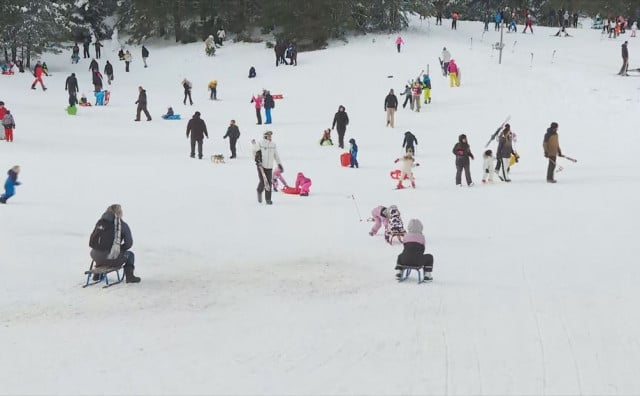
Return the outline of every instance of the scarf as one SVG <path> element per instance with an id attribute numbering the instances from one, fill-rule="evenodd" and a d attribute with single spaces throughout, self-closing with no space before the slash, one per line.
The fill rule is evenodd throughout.
<path id="1" fill-rule="evenodd" d="M 116 259 L 120 256 L 121 240 L 122 237 L 121 232 L 121 222 L 120 218 L 116 216 L 114 219 L 114 240 L 107 259 L 112 260 Z"/>

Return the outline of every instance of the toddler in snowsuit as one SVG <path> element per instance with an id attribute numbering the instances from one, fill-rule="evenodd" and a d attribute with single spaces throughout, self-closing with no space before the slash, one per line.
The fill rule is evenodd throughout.
<path id="1" fill-rule="evenodd" d="M 310 191 L 310 187 L 312 183 L 311 179 L 307 178 L 301 171 L 297 175 L 295 187 L 297 189 L 299 188 L 300 192 L 299 195 L 302 196 L 308 196 Z"/>
<path id="2" fill-rule="evenodd" d="M 415 154 L 415 147 L 418 143 L 417 139 L 414 134 L 413 135 L 410 131 L 406 131 L 405 134 L 402 147 L 405 148 L 407 154 L 408 153 Z"/>
<path id="3" fill-rule="evenodd" d="M 5 136 L 5 140 L 8 142 L 13 142 L 13 130 L 15 127 L 15 122 L 13 117 L 9 110 L 7 110 L 5 115 L 3 119 L 1 120 L 4 128 Z"/>
<path id="4" fill-rule="evenodd" d="M 399 270 L 395 277 L 400 278 L 402 277 L 402 270 L 397 266 L 403 266 L 419 268 L 423 268 L 424 276 L 424 280 L 432 280 L 431 274 L 433 267 L 433 256 L 430 254 L 424 254 L 426 242 L 423 233 L 423 224 L 417 219 L 411 219 L 408 224 L 407 233 L 403 240 L 404 248 L 401 254 L 397 258 L 397 263 L 396 270 Z"/>
<path id="5" fill-rule="evenodd" d="M 388 211 L 389 217 L 388 226 L 385 230 L 385 240 L 391 245 L 393 241 L 393 237 L 397 237 L 401 243 L 402 239 L 406 233 L 400 213 L 398 209 L 395 205 L 391 205 Z"/>
<path id="6" fill-rule="evenodd" d="M 353 168 L 358 168 L 359 166 L 357 159 L 358 151 L 358 147 L 356 143 L 355 139 L 351 138 L 349 141 L 351 147 L 350 148 L 350 167 Z"/>
<path id="7" fill-rule="evenodd" d="M 7 172 L 8 176 L 6 181 L 4 185 L 5 193 L 0 196 L 0 203 L 6 204 L 7 200 L 15 194 L 15 186 L 22 184 L 17 181 L 18 175 L 20 172 L 20 166 L 14 166 Z"/>
<path id="8" fill-rule="evenodd" d="M 493 176 L 495 172 L 493 163 L 494 159 L 493 154 L 491 149 L 484 151 L 483 158 L 483 164 L 484 172 L 482 180 L 482 184 L 488 182 L 486 181 L 493 182 Z"/>
<path id="9" fill-rule="evenodd" d="M 397 187 L 398 190 L 404 188 L 403 181 L 406 175 L 410 181 L 413 188 L 415 188 L 415 179 L 412 168 L 419 165 L 419 163 L 416 163 L 414 158 L 411 153 L 407 153 L 404 157 L 396 159 L 394 162 L 397 163 L 402 160 L 402 164 L 400 176 Z"/>
<path id="10" fill-rule="evenodd" d="M 333 145 L 333 143 L 331 139 L 331 129 L 328 128 L 324 130 L 323 133 L 322 137 L 320 141 L 320 145 L 323 146 Z"/>
<path id="11" fill-rule="evenodd" d="M 388 209 L 383 206 L 379 206 L 375 208 L 371 211 L 372 216 L 371 220 L 375 223 L 369 233 L 370 237 L 376 235 L 382 225 L 384 225 L 385 231 L 388 227 Z"/>
<path id="12" fill-rule="evenodd" d="M 172 107 L 168 107 L 166 114 L 162 115 L 161 117 L 166 120 L 167 119 L 173 116 L 174 116 L 174 109 L 173 111 Z"/>
<path id="13" fill-rule="evenodd" d="M 288 185 L 282 175 L 283 171 L 282 165 L 278 165 L 273 171 L 273 179 L 272 181 L 273 191 L 277 192 L 278 190 L 279 182 L 283 184 L 283 186 L 288 187 Z"/>

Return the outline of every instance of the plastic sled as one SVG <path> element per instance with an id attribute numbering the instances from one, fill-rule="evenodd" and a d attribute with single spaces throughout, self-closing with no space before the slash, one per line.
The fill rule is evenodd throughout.
<path id="1" fill-rule="evenodd" d="M 14 75 L 15 73 L 11 70 L 5 70 L 7 71 L 2 71 L 2 75 Z"/>
<path id="2" fill-rule="evenodd" d="M 172 115 L 163 115 L 162 118 L 166 120 L 181 120 L 181 115 L 179 114 L 174 114 Z"/>
<path id="3" fill-rule="evenodd" d="M 80 103 L 79 106 L 84 107 L 91 107 L 92 105 L 91 103 L 87 102 L 85 103 Z"/>
<path id="4" fill-rule="evenodd" d="M 347 152 L 340 155 L 340 162 L 343 167 L 347 167 L 350 166 L 350 162 L 351 156 L 349 152 Z"/>
<path id="5" fill-rule="evenodd" d="M 390 172 L 390 177 L 395 180 L 399 180 L 402 171 L 398 169 L 397 169 Z M 409 176 L 407 175 L 405 175 L 404 180 L 409 180 Z"/>
<path id="6" fill-rule="evenodd" d="M 273 99 L 283 99 L 283 97 L 284 99 L 283 94 L 272 94 Z"/>
<path id="7" fill-rule="evenodd" d="M 286 194 L 298 195 L 300 194 L 300 190 L 301 189 L 288 186 L 286 186 L 282 188 L 281 191 L 282 192 Z"/>
<path id="8" fill-rule="evenodd" d="M 75 106 L 69 106 L 66 108 L 66 112 L 70 115 L 76 115 L 77 113 L 77 107 Z"/>

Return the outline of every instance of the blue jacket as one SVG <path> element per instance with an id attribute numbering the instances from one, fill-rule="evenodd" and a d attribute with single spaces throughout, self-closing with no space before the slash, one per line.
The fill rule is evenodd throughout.
<path id="1" fill-rule="evenodd" d="M 358 147 L 357 144 L 351 143 L 350 152 L 351 157 L 355 159 L 357 158 L 358 151 Z"/>
<path id="2" fill-rule="evenodd" d="M 497 23 L 501 23 L 502 21 L 502 17 L 500 13 L 501 12 L 497 12 L 495 16 L 495 22 Z"/>
<path id="3" fill-rule="evenodd" d="M 11 169 L 7 172 L 8 176 L 8 177 L 5 183 L 5 188 L 12 188 L 17 185 L 20 185 L 21 183 L 17 181 L 18 174 L 12 169 Z"/>

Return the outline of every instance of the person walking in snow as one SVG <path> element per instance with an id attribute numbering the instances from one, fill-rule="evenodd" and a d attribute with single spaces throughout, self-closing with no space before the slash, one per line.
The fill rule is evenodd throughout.
<path id="1" fill-rule="evenodd" d="M 456 185 L 462 187 L 461 180 L 462 171 L 464 170 L 467 184 L 470 188 L 473 184 L 470 172 L 470 159 L 475 159 L 471 151 L 465 134 L 461 134 L 458 139 L 458 143 L 455 144 L 452 151 L 455 156 L 456 174 Z"/>
<path id="2" fill-rule="evenodd" d="M 563 156 L 560 149 L 557 131 L 558 129 L 558 125 L 556 122 L 552 122 L 545 135 L 544 136 L 543 144 L 544 156 L 548 159 L 548 163 L 546 179 L 548 183 L 556 183 L 554 176 L 556 166 L 557 158 Z"/>
<path id="3" fill-rule="evenodd" d="M 300 193 L 298 194 L 301 196 L 308 196 L 310 192 L 310 188 L 312 184 L 312 181 L 301 172 L 298 172 L 296 179 L 295 188 L 295 189 L 299 189 Z"/>
<path id="4" fill-rule="evenodd" d="M 414 108 L 412 94 L 412 86 L 408 84 L 406 84 L 404 89 L 402 93 L 399 94 L 402 95 L 400 96 L 405 95 L 405 99 L 402 106 L 404 110 L 405 107 L 406 109 L 406 104 L 409 103 L 410 105 L 410 109 L 413 111 Z"/>
<path id="5" fill-rule="evenodd" d="M 272 173 L 274 165 L 277 165 L 281 172 L 284 171 L 277 149 L 276 144 L 272 140 L 273 131 L 266 131 L 263 135 L 263 139 L 260 143 L 256 143 L 253 139 L 252 145 L 257 167 L 259 179 L 259 183 L 257 187 L 257 192 L 258 202 L 262 204 L 262 194 L 264 191 L 265 200 L 267 205 L 272 205 L 271 195 L 272 195 L 271 187 L 272 183 Z"/>
<path id="6" fill-rule="evenodd" d="M 460 84 L 459 73 L 459 69 L 454 59 L 451 59 L 448 65 L 448 72 L 450 80 L 450 87 L 454 87 L 454 85 L 459 88 Z"/>
<path id="7" fill-rule="evenodd" d="M 628 62 L 629 56 L 628 47 L 628 41 L 626 41 L 622 44 L 621 49 L 621 53 L 623 61 L 623 63 L 618 75 L 624 76 L 628 76 L 627 69 L 628 71 Z"/>
<path id="8" fill-rule="evenodd" d="M 457 30 L 457 22 L 459 18 L 459 13 L 456 11 L 454 11 L 452 15 L 452 25 L 451 29 L 453 30 Z"/>
<path id="9" fill-rule="evenodd" d="M 79 47 L 77 43 L 74 43 L 74 45 L 72 48 L 72 55 L 71 60 L 72 58 L 72 64 L 76 64 L 78 63 L 80 58 L 79 53 Z"/>
<path id="10" fill-rule="evenodd" d="M 65 89 L 68 93 L 69 97 L 68 101 L 70 106 L 74 106 L 78 102 L 77 97 L 77 93 L 79 92 L 79 88 L 77 79 L 75 73 L 73 73 L 69 76 L 68 76 L 65 82 Z"/>
<path id="11" fill-rule="evenodd" d="M 191 158 L 195 158 L 195 150 L 196 144 L 198 149 L 198 158 L 201 159 L 203 158 L 203 153 L 202 149 L 204 136 L 209 139 L 206 125 L 204 121 L 200 117 L 201 115 L 199 111 L 196 111 L 193 116 L 191 120 L 188 122 L 186 130 L 186 137 L 190 139 L 190 149 L 191 147 L 190 156 Z"/>
<path id="12" fill-rule="evenodd" d="M 128 49 L 126 51 L 124 55 L 125 67 L 125 71 L 128 72 L 130 71 L 130 64 L 132 60 L 132 56 Z"/>
<path id="13" fill-rule="evenodd" d="M 96 41 L 94 44 L 96 56 L 96 59 L 100 59 L 101 57 L 101 49 L 103 46 L 97 38 Z"/>
<path id="14" fill-rule="evenodd" d="M 343 105 L 340 105 L 337 112 L 335 113 L 331 129 L 337 128 L 338 135 L 339 139 L 339 147 L 344 149 L 344 137 L 346 132 L 346 128 L 349 123 L 349 118 L 345 108 Z"/>
<path id="15" fill-rule="evenodd" d="M 217 80 L 213 80 L 208 83 L 208 88 L 210 91 L 210 100 L 217 100 L 217 86 L 218 84 Z"/>
<path id="16" fill-rule="evenodd" d="M 146 90 L 144 90 L 142 86 L 139 86 L 138 91 L 139 91 L 139 95 L 137 101 L 134 103 L 137 104 L 137 108 L 136 117 L 134 121 L 140 121 L 140 112 L 144 112 L 147 118 L 147 121 L 151 121 L 152 119 L 148 111 L 147 106 L 147 99 Z"/>
<path id="17" fill-rule="evenodd" d="M 451 60 L 451 56 L 450 52 L 445 48 L 447 47 L 443 47 L 443 50 L 441 54 L 441 64 L 443 71 L 443 75 L 446 77 L 448 73 L 448 69 L 450 60 Z"/>
<path id="18" fill-rule="evenodd" d="M 183 104 L 186 105 L 187 98 L 189 99 L 190 105 L 193 105 L 191 94 L 192 85 L 190 81 L 185 78 L 186 79 L 183 79 L 181 83 L 184 89 L 184 95 Z"/>
<path id="19" fill-rule="evenodd" d="M 98 69 L 94 69 L 92 73 L 92 82 L 94 86 L 94 92 L 98 92 L 102 91 L 103 83 L 103 77 L 99 70 Z"/>
<path id="20" fill-rule="evenodd" d="M 401 51 L 401 47 L 404 42 L 401 36 L 397 36 L 395 43 L 397 48 L 397 52 L 400 53 Z"/>
<path id="21" fill-rule="evenodd" d="M 410 153 L 414 155 L 415 155 L 415 147 L 418 143 L 418 141 L 416 137 L 412 132 L 408 131 L 406 131 L 404 135 L 404 138 L 402 146 L 405 150 L 406 153 Z"/>
<path id="22" fill-rule="evenodd" d="M 404 182 L 405 176 L 410 182 L 412 188 L 415 188 L 415 179 L 413 171 L 413 167 L 419 166 L 419 163 L 416 163 L 414 158 L 411 153 L 407 152 L 402 158 L 398 158 L 393 162 L 396 163 L 402 161 L 401 170 L 400 176 L 398 182 L 397 189 L 403 189 L 404 187 L 403 180 Z"/>
<path id="23" fill-rule="evenodd" d="M 16 165 L 7 172 L 8 176 L 6 180 L 4 185 L 5 193 L 0 196 L 0 203 L 6 204 L 8 199 L 15 195 L 15 186 L 22 184 L 17 180 L 20 172 L 20 166 Z"/>
<path id="24" fill-rule="evenodd" d="M 358 160 L 357 159 L 358 151 L 358 147 L 356 143 L 355 139 L 351 138 L 349 141 L 350 147 L 349 151 L 350 157 L 350 168 L 359 168 Z"/>
<path id="25" fill-rule="evenodd" d="M 432 274 L 434 258 L 431 254 L 424 254 L 426 243 L 423 233 L 423 224 L 417 219 L 412 219 L 408 221 L 407 232 L 403 239 L 403 251 L 397 258 L 396 269 L 398 272 L 395 277 L 399 279 L 402 277 L 402 267 L 422 268 L 425 282 L 433 279 Z"/>
<path id="26" fill-rule="evenodd" d="M 44 85 L 42 77 L 43 74 L 47 76 L 49 76 L 45 69 L 43 67 L 40 61 L 39 60 L 34 68 L 33 74 L 35 78 L 35 79 L 31 87 L 31 89 L 35 90 L 36 89 L 36 85 L 39 81 L 43 90 L 44 91 L 48 90 L 47 89 Z"/>
<path id="27" fill-rule="evenodd" d="M 532 16 L 529 14 L 528 14 L 525 21 L 525 25 L 524 29 L 522 33 L 525 34 L 528 27 L 533 35 L 532 25 L 533 21 L 532 20 Z"/>
<path id="28" fill-rule="evenodd" d="M 99 66 L 98 62 L 94 59 L 92 59 L 89 66 L 89 71 L 92 72 L 95 70 L 99 70 Z"/>
<path id="29" fill-rule="evenodd" d="M 497 159 L 500 163 L 500 168 L 503 176 L 499 176 L 502 180 L 506 182 L 510 182 L 511 180 L 509 176 L 510 166 L 510 161 L 511 155 L 515 153 L 513 149 L 513 132 L 512 132 L 509 124 L 505 124 L 504 128 L 498 139 L 497 156 L 496 154 Z"/>
<path id="30" fill-rule="evenodd" d="M 148 67 L 147 60 L 149 56 L 149 52 L 145 45 L 143 45 L 141 51 L 142 58 L 144 66 L 144 68 L 146 68 Z"/>
<path id="31" fill-rule="evenodd" d="M 390 89 L 389 94 L 385 98 L 384 104 L 384 108 L 386 113 L 386 126 L 394 128 L 394 120 L 395 112 L 397 111 L 398 101 L 393 89 Z"/>
<path id="32" fill-rule="evenodd" d="M 273 97 L 270 92 L 271 91 L 265 90 L 263 94 L 263 104 L 265 111 L 265 124 L 270 124 L 272 123 L 271 112 L 272 110 L 275 106 L 275 102 Z"/>
<path id="33" fill-rule="evenodd" d="M 493 154 L 491 149 L 484 151 L 483 158 L 483 167 L 484 171 L 483 174 L 482 183 L 486 183 L 487 181 L 492 182 L 494 181 L 493 176 L 495 172 L 494 169 L 494 159 Z"/>
<path id="34" fill-rule="evenodd" d="M 108 61 L 107 61 L 105 65 L 104 72 L 107 77 L 108 84 L 110 85 L 114 78 L 114 72 L 112 64 Z"/>
<path id="35" fill-rule="evenodd" d="M 226 133 L 223 137 L 223 139 L 229 138 L 230 149 L 231 153 L 230 159 L 236 158 L 236 144 L 240 136 L 240 132 L 235 120 L 232 119 L 228 128 L 227 129 Z"/>
<path id="36" fill-rule="evenodd" d="M 13 117 L 13 116 L 9 110 L 6 110 L 6 114 L 4 116 L 0 121 L 1 122 L 3 127 L 4 127 L 4 131 L 5 141 L 8 142 L 13 142 L 13 131 L 15 128 L 15 121 Z"/>
<path id="37" fill-rule="evenodd" d="M 254 105 L 255 110 L 257 119 L 257 125 L 261 125 L 262 123 L 261 111 L 263 100 L 263 98 L 261 94 L 256 94 L 258 95 L 252 96 L 250 103 L 253 103 Z"/>

